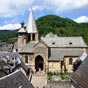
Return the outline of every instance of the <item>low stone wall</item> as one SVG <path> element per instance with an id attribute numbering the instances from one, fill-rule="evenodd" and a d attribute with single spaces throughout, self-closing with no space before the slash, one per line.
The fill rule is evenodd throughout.
<path id="1" fill-rule="evenodd" d="M 71 83 L 70 81 L 62 81 L 58 82 L 54 82 L 48 83 L 48 84 L 47 88 L 74 88 Z"/>

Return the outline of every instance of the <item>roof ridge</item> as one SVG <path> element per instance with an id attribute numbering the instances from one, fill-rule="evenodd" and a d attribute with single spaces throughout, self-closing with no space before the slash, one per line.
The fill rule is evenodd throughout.
<path id="1" fill-rule="evenodd" d="M 12 73 L 0 78 L 0 80 L 4 79 L 16 73 L 21 72 L 20 70 L 16 70 L 16 71 Z"/>

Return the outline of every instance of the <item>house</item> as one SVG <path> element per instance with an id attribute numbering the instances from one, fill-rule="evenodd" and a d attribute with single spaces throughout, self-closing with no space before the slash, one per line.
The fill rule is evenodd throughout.
<path id="1" fill-rule="evenodd" d="M 21 23 L 21 27 L 19 31 L 18 32 L 18 51 L 20 55 L 20 56 L 25 64 L 33 70 L 33 72 L 36 72 L 41 70 L 42 71 L 46 73 L 49 72 L 64 72 L 62 71 L 72 72 L 72 67 L 74 62 L 79 58 L 80 58 L 83 53 L 87 51 L 86 50 L 87 46 L 82 37 L 78 36 L 80 37 L 60 37 L 54 34 L 50 33 L 48 34 L 44 37 L 41 37 L 39 40 L 39 35 L 36 25 L 32 9 L 31 8 L 30 14 L 29 21 L 28 19 L 28 24 L 26 28 L 24 28 L 24 22 Z"/>
<path id="2" fill-rule="evenodd" d="M 13 72 L 18 70 L 22 71 L 25 76 L 30 79 L 29 77 L 30 73 L 30 68 L 27 67 L 22 60 L 18 57 L 17 58 L 15 64 L 16 62 L 16 64 L 14 68 L 13 67 Z"/>
<path id="3" fill-rule="evenodd" d="M 0 79 L 0 88 L 35 88 L 33 86 L 24 75 L 21 71 L 18 71 L 14 72 L 8 75 L 1 78 Z"/>
<path id="4" fill-rule="evenodd" d="M 5 44 L 2 43 L 1 47 L 0 45 L 0 51 L 5 51 L 12 52 L 12 50 L 13 44 Z"/>
<path id="5" fill-rule="evenodd" d="M 12 48 L 12 52 L 18 52 L 18 46 L 17 42 L 15 42 Z"/>
<path id="6" fill-rule="evenodd" d="M 7 63 L 3 60 L 0 58 L 0 77 L 2 77 L 8 75 L 8 73 L 4 68 L 3 70 L 3 66 L 7 66 Z"/>
<path id="7" fill-rule="evenodd" d="M 2 77 L 11 73 L 15 71 L 20 70 L 25 74 L 25 76 L 29 77 L 30 71 L 30 70 L 23 62 L 20 58 L 18 54 L 19 53 L 14 52 L 16 53 L 10 52 L 0 52 L 0 77 Z"/>
<path id="8" fill-rule="evenodd" d="M 71 78 L 72 84 L 73 84 L 75 88 L 88 88 L 88 55 L 79 67 L 78 67 L 77 71 L 72 74 Z"/>

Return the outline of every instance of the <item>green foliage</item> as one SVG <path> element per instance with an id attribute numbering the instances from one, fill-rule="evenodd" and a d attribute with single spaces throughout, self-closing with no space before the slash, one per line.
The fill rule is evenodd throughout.
<path id="1" fill-rule="evenodd" d="M 46 15 L 48 16 L 44 16 L 37 19 L 36 22 L 40 37 L 45 35 L 50 32 L 51 32 L 58 35 L 59 36 L 65 37 L 64 36 L 66 37 L 71 36 L 82 36 L 83 37 L 85 42 L 88 44 L 88 23 L 80 23 L 80 24 L 75 22 L 72 20 L 68 18 L 63 18 L 53 15 Z M 13 39 L 18 37 L 17 32 L 19 30 L 15 30 L 13 31 L 0 31 L 0 41 L 4 41 L 8 43 L 13 43 L 17 41 L 17 39 Z"/>
<path id="2" fill-rule="evenodd" d="M 63 71 L 63 73 L 57 72 L 48 72 L 47 74 L 49 83 L 52 79 L 52 76 L 58 76 L 56 77 L 60 76 L 62 80 L 66 80 L 68 75 L 70 76 L 72 73 L 67 73 L 69 72 L 64 73 Z"/>
<path id="3" fill-rule="evenodd" d="M 5 43 L 12 44 L 17 41 L 18 33 L 17 35 L 17 30 L 12 30 L 14 31 L 0 31 L 0 41 L 7 42 Z"/>
<path id="4" fill-rule="evenodd" d="M 49 15 L 41 17 L 36 21 L 38 29 L 40 36 L 43 36 L 50 32 L 57 34 L 59 36 L 64 36 L 62 37 L 67 36 L 65 37 L 74 36 L 82 36 L 83 37 L 85 42 L 88 44 L 88 23 L 80 23 L 80 24 L 75 22 L 72 20 L 67 18 L 63 18 L 53 15 Z"/>

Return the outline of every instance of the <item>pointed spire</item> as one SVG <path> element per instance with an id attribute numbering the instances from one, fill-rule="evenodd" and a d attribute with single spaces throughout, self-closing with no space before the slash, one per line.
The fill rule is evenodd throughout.
<path id="1" fill-rule="evenodd" d="M 28 21 L 27 28 L 26 29 L 27 33 L 38 33 L 35 21 L 32 9 L 31 7 L 30 12 L 30 16 Z"/>

